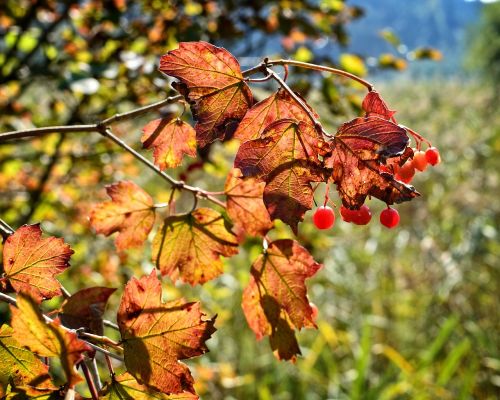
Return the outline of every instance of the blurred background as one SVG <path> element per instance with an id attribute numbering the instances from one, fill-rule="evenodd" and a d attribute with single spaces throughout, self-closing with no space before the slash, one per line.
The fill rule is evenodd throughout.
<path id="1" fill-rule="evenodd" d="M 246 241 L 239 255 L 226 261 L 226 274 L 196 289 L 164 279 L 165 298 L 200 298 L 207 313 L 218 314 L 217 332 L 208 343 L 211 353 L 190 362 L 202 399 L 500 399 L 500 267 L 499 218 L 500 122 L 498 96 L 500 77 L 500 3 L 456 0 L 312 0 L 308 1 L 96 0 L 3 0 L 0 4 L 0 132 L 39 126 L 87 123 L 162 99 L 172 93 L 169 81 L 157 71 L 159 57 L 182 41 L 203 40 L 225 47 L 239 58 L 244 69 L 255 65 L 264 57 L 286 57 L 343 68 L 372 81 L 402 123 L 422 134 L 440 149 L 443 163 L 416 176 L 413 183 L 423 197 L 398 207 L 402 222 L 396 230 L 383 229 L 377 219 L 383 205 L 374 200 L 369 202 L 374 218 L 368 226 L 354 226 L 338 220 L 331 232 L 316 232 L 308 212 L 297 237 L 325 267 L 308 282 L 310 300 L 318 306 L 317 329 L 298 332 L 302 355 L 295 364 L 276 361 L 266 339 L 258 343 L 247 325 L 241 309 L 241 293 L 249 278 L 249 267 L 262 247 L 258 239 Z M 64 237 L 75 251 L 71 268 L 60 277 L 71 292 L 96 284 L 121 288 L 129 278 L 151 271 L 150 246 L 117 254 L 111 238 L 95 236 L 87 223 L 91 205 L 106 198 L 103 185 L 122 179 L 134 180 L 152 194 L 156 202 L 168 201 L 169 189 L 162 181 L 97 134 L 55 134 L 34 140 L 0 143 L 0 217 L 16 228 L 26 223 L 41 222 L 45 233 Z M 326 129 L 333 133 L 341 122 L 358 115 L 364 90 L 341 78 L 292 69 L 289 81 L 316 108 Z M 221 190 L 237 145 L 229 141 L 215 144 L 199 156 L 203 163 L 188 160 L 171 174 L 210 190 Z M 154 114 L 116 126 L 116 133 L 140 150 L 140 129 Z M 107 317 L 114 319 L 121 289 L 111 299 Z M 289 229 L 278 222 L 274 237 L 293 237 Z M 273 86 L 259 85 L 254 92 L 262 100 Z M 163 115 L 180 112 L 176 105 L 161 110 Z M 8 321 L 7 308 L 1 307 L 1 321 Z M 47 303 L 47 308 L 57 307 L 57 300 Z M 324 195 L 324 188 L 319 188 L 318 200 Z"/>

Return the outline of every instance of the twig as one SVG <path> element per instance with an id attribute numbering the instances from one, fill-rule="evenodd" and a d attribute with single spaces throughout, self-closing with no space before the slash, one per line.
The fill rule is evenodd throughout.
<path id="1" fill-rule="evenodd" d="M 0 233 L 4 241 L 7 240 L 8 237 L 14 233 L 14 230 L 6 223 L 1 219 L 0 220 Z"/>
<path id="2" fill-rule="evenodd" d="M 99 342 L 103 344 L 114 348 L 118 350 L 123 352 L 123 348 L 120 346 L 118 342 L 116 342 L 109 338 L 105 336 L 101 336 L 89 333 L 84 331 L 76 330 L 77 336 L 82 337 Z"/>
<path id="3" fill-rule="evenodd" d="M 80 339 L 88 345 L 97 351 L 98 351 L 111 357 L 121 361 L 124 361 L 123 357 L 110 352 L 109 351 L 98 346 L 86 340 L 82 339 Z M 10 296 L 0 292 L 0 301 L 2 301 L 12 305 L 17 306 L 16 299 Z M 44 314 L 41 314 L 46 322 L 49 323 L 53 322 L 53 319 Z M 78 332 L 63 325 L 61 325 L 62 328 L 69 332 L 78 334 Z"/>
<path id="4" fill-rule="evenodd" d="M 103 320 L 103 324 L 106 326 L 110 327 L 116 330 L 120 330 L 119 329 L 118 325 L 114 323 L 111 321 L 107 320 Z"/>
<path id="5" fill-rule="evenodd" d="M 93 379 L 87 366 L 84 361 L 83 361 L 78 364 L 82 370 L 86 381 L 93 400 L 98 400 L 99 398 L 98 391 L 96 387 Z"/>

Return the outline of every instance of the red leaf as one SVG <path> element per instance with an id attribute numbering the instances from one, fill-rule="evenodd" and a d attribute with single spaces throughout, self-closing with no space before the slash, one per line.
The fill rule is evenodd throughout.
<path id="1" fill-rule="evenodd" d="M 68 327 L 73 329 L 84 328 L 88 332 L 101 336 L 103 335 L 103 315 L 108 300 L 111 295 L 116 289 L 104 287 L 91 287 L 80 290 L 64 301 L 59 316 L 63 324 Z"/>
<path id="2" fill-rule="evenodd" d="M 378 92 L 374 91 L 370 91 L 365 97 L 362 104 L 362 109 L 366 112 L 366 116 L 374 116 L 389 120 L 395 123 L 395 119 L 393 117 L 396 111 L 390 110 L 387 105 L 384 101 L 380 96 Z"/>
<path id="3" fill-rule="evenodd" d="M 4 245 L 3 256 L 3 263 L 6 277 L 16 292 L 28 293 L 38 302 L 61 294 L 60 283 L 53 277 L 69 267 L 69 260 L 74 251 L 60 238 L 51 237 L 41 238 L 42 232 L 38 223 L 34 225 L 25 225 L 19 228 L 15 233 L 8 237 Z"/>
<path id="4" fill-rule="evenodd" d="M 179 119 L 157 119 L 148 123 L 143 129 L 143 133 L 141 140 L 144 148 L 149 149 L 153 147 L 154 151 L 153 155 L 155 163 L 160 169 L 173 168 L 180 165 L 184 154 L 192 157 L 196 157 L 196 132 L 189 124 Z"/>
<path id="5" fill-rule="evenodd" d="M 175 87 L 190 103 L 194 118 L 198 121 L 195 127 L 198 145 L 204 147 L 217 139 L 223 139 L 234 132 L 237 124 L 243 117 L 254 101 L 248 85 L 244 82 L 239 63 L 228 51 L 205 42 L 189 42 L 180 44 L 178 49 L 169 52 L 160 59 L 160 71 L 177 78 L 181 81 Z"/>
<path id="6" fill-rule="evenodd" d="M 180 393 L 184 391 L 195 393 L 193 386 L 194 381 L 187 366 L 178 361 L 201 355 L 208 351 L 205 343 L 215 331 L 214 325 L 215 319 L 206 320 L 200 309 L 200 303 L 187 303 L 182 300 L 166 303 L 162 303 L 161 299 L 162 293 L 161 285 L 154 270 L 151 274 L 138 279 L 132 278 L 126 285 L 118 313 L 118 322 L 124 348 L 124 356 L 127 369 L 141 384 L 145 384 L 165 393 Z"/>
<path id="7" fill-rule="evenodd" d="M 265 253 L 258 258 L 252 265 L 250 283 L 244 290 L 242 305 L 247 321 L 259 341 L 264 336 L 270 336 L 271 346 L 277 358 L 295 361 L 296 357 L 300 352 L 293 329 L 299 330 L 304 327 L 316 327 L 313 316 L 313 311 L 308 300 L 305 279 L 309 278 L 315 274 L 321 266 L 312 257 L 307 250 L 295 241 L 288 239 L 271 242 Z"/>
<path id="8" fill-rule="evenodd" d="M 200 208 L 186 215 L 172 216 L 166 218 L 162 226 L 158 231 L 153 242 L 153 260 L 163 275 L 167 275 L 174 281 L 180 278 L 192 285 L 201 284 L 220 275 L 223 268 L 221 256 L 231 256 L 238 253 L 238 242 L 227 226 L 221 214 L 210 208 Z"/>
<path id="9" fill-rule="evenodd" d="M 17 307 L 10 306 L 12 317 L 11 325 L 14 331 L 13 337 L 20 343 L 38 355 L 44 357 L 59 357 L 66 376 L 69 387 L 73 387 L 82 380 L 75 368 L 76 364 L 83 360 L 83 353 L 92 350 L 86 343 L 78 339 L 77 335 L 62 328 L 58 319 L 50 323 L 46 323 L 37 305 L 32 298 L 20 293 L 17 297 Z"/>
<path id="10" fill-rule="evenodd" d="M 264 201 L 272 219 L 279 218 L 290 225 L 295 232 L 297 231 L 297 223 L 303 219 L 304 212 L 312 207 L 312 190 L 309 183 L 326 180 L 319 156 L 325 156 L 329 151 L 328 146 L 314 127 L 310 124 L 289 119 L 283 119 L 275 122 L 268 126 L 263 133 L 261 138 L 247 141 L 241 145 L 235 159 L 235 167 L 240 168 L 245 176 L 255 176 L 266 182 L 266 187 L 264 191 Z"/>
<path id="11" fill-rule="evenodd" d="M 225 192 L 227 196 L 227 213 L 235 225 L 236 229 L 242 229 L 252 236 L 264 236 L 274 226 L 270 219 L 269 214 L 263 202 L 264 182 L 260 182 L 253 178 L 249 178 L 243 179 L 240 169 L 235 168 L 229 174 L 225 186 Z"/>
<path id="12" fill-rule="evenodd" d="M 275 94 L 256 104 L 248 111 L 235 132 L 234 137 L 244 142 L 248 140 L 259 138 L 269 124 L 277 120 L 289 118 L 298 121 L 309 121 L 309 117 L 290 95 L 286 90 L 279 89 Z M 317 114 L 309 107 L 312 114 L 317 118 L 319 118 Z M 304 99 L 301 100 L 306 104 Z M 295 94 L 300 97 L 298 93 Z"/>
<path id="13" fill-rule="evenodd" d="M 153 226 L 155 218 L 155 213 L 153 200 L 150 195 L 133 182 L 127 181 L 122 181 L 105 187 L 108 194 L 112 200 L 95 205 L 91 213 L 90 222 L 97 233 L 101 233 L 108 236 L 115 232 L 120 232 L 114 241 L 118 250 L 123 250 L 130 247 L 139 247 L 146 239 Z"/>

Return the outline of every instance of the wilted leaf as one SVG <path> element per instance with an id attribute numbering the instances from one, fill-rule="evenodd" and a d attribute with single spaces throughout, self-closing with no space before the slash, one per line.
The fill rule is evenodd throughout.
<path id="1" fill-rule="evenodd" d="M 147 400 L 151 399 L 166 400 L 197 400 L 198 396 L 192 393 L 186 392 L 168 395 L 154 390 L 144 385 L 139 384 L 135 378 L 127 372 L 113 378 L 113 380 L 104 391 L 105 393 L 101 398 L 105 400 Z"/>
<path id="2" fill-rule="evenodd" d="M 44 357 L 59 357 L 66 376 L 69 387 L 74 387 L 75 384 L 82 380 L 75 369 L 75 365 L 79 362 L 83 360 L 83 353 L 92 350 L 86 343 L 78 339 L 77 335 L 62 328 L 58 319 L 50 323 L 46 323 L 37 305 L 33 299 L 23 294 L 17 295 L 17 307 L 11 305 L 12 319 L 11 323 L 14 331 L 13 337 L 24 346 L 38 355 Z"/>
<path id="3" fill-rule="evenodd" d="M 119 232 L 115 240 L 115 243 L 118 250 L 123 250 L 127 248 L 140 246 L 146 239 L 153 226 L 155 218 L 155 213 L 153 200 L 150 195 L 133 182 L 127 181 L 121 181 L 105 187 L 108 194 L 112 200 L 95 205 L 91 213 L 90 222 L 96 232 L 108 236 L 115 232 Z"/>
<path id="4" fill-rule="evenodd" d="M 42 232 L 38 223 L 34 225 L 25 225 L 19 228 L 15 233 L 8 237 L 4 245 L 3 254 L 3 262 L 5 275 L 16 292 L 28 293 L 38 302 L 61 294 L 60 283 L 53 277 L 69 267 L 69 260 L 74 251 L 60 238 L 52 237 L 42 238 Z"/>
<path id="5" fill-rule="evenodd" d="M 103 321 L 102 319 L 108 299 L 116 289 L 104 287 L 91 287 L 80 290 L 64 301 L 59 314 L 62 323 L 66 326 L 73 329 L 84 328 L 88 332 L 102 336 L 103 334 Z"/>
<path id="6" fill-rule="evenodd" d="M 255 176 L 265 181 L 264 202 L 272 219 L 279 218 L 290 225 L 295 232 L 297 231 L 297 223 L 303 219 L 304 212 L 312 207 L 312 190 L 309 183 L 326 180 L 322 171 L 322 163 L 320 158 L 328 154 L 329 148 L 315 128 L 310 124 L 289 119 L 276 121 L 267 127 L 260 138 L 244 142 L 240 147 L 235 160 L 235 167 L 240 168 L 244 176 Z"/>
<path id="7" fill-rule="evenodd" d="M 269 214 L 263 202 L 264 182 L 260 182 L 253 178 L 243 178 L 240 170 L 236 168 L 229 173 L 225 186 L 225 192 L 227 196 L 227 212 L 237 229 L 242 229 L 252 236 L 264 236 L 274 226 L 270 219 Z"/>
<path id="8" fill-rule="evenodd" d="M 189 42 L 180 44 L 178 49 L 169 52 L 160 59 L 160 71 L 177 78 L 181 81 L 174 87 L 186 97 L 190 104 L 194 118 L 198 121 L 195 127 L 198 145 L 203 147 L 217 139 L 223 139 L 234 132 L 237 124 L 243 117 L 254 101 L 248 85 L 244 82 L 239 63 L 228 51 L 205 42 Z"/>
<path id="9" fill-rule="evenodd" d="M 196 157 L 196 132 L 189 124 L 179 119 L 157 119 L 148 123 L 143 129 L 143 133 L 141 140 L 144 148 L 148 149 L 153 148 L 154 150 L 153 155 L 155 163 L 160 169 L 173 168 L 181 164 L 183 155 L 187 155 L 192 157 Z"/>
<path id="10" fill-rule="evenodd" d="M 167 275 L 174 281 L 179 278 L 192 285 L 201 284 L 220 275 L 223 269 L 223 265 L 220 256 L 231 256 L 238 253 L 238 244 L 236 238 L 227 227 L 222 215 L 213 209 L 199 208 L 188 214 L 166 218 L 162 226 L 158 231 L 153 242 L 153 260 L 163 275 Z"/>
<path id="11" fill-rule="evenodd" d="M 405 154 L 409 140 L 405 129 L 387 120 L 377 117 L 371 116 L 362 118 L 357 118 L 341 126 L 337 134 L 331 143 L 333 152 L 326 162 L 327 166 L 333 168 L 332 180 L 335 182 L 344 206 L 353 209 L 359 209 L 369 195 L 377 198 L 389 204 L 398 203 L 410 200 L 419 195 L 414 188 L 395 180 L 392 174 L 380 171 L 381 162 L 386 163 Z"/>
<path id="12" fill-rule="evenodd" d="M 8 385 L 10 384 L 14 387 L 28 387 L 37 390 L 50 391 L 58 389 L 53 384 L 50 376 L 48 372 L 48 366 L 42 363 L 38 357 L 30 351 L 24 348 L 17 340 L 12 337 L 13 329 L 6 325 L 3 325 L 0 330 L 0 396 L 4 396 Z"/>
<path id="13" fill-rule="evenodd" d="M 151 274 L 138 279 L 132 278 L 126 286 L 121 302 L 117 318 L 124 348 L 125 363 L 128 371 L 142 384 L 147 384 L 166 394 L 187 392 L 194 393 L 193 385 L 194 381 L 187 366 L 178 361 L 201 355 L 208 351 L 205 343 L 215 331 L 214 324 L 215 318 L 206 320 L 200 309 L 200 303 L 187 303 L 182 300 L 174 301 L 164 304 L 161 300 L 162 293 L 161 285 L 154 270 Z"/>
<path id="14" fill-rule="evenodd" d="M 277 92 L 260 102 L 256 104 L 248 111 L 235 132 L 234 137 L 243 142 L 253 139 L 259 138 L 269 124 L 277 120 L 289 118 L 298 121 L 308 121 L 309 117 L 299 105 L 293 100 L 288 92 L 280 88 Z M 318 115 L 310 108 L 310 112 L 318 119 Z M 304 104 L 307 104 L 303 98 Z"/>
<path id="15" fill-rule="evenodd" d="M 265 252 L 252 264 L 250 281 L 243 293 L 242 307 L 249 325 L 259 340 L 266 336 L 270 336 L 271 346 L 277 358 L 294 361 L 300 352 L 295 336 L 294 329 L 299 330 L 304 327 L 316 327 L 313 317 L 313 311 L 309 303 L 305 281 L 316 273 L 321 266 L 312 257 L 307 250 L 295 241 L 288 239 L 271 242 Z"/>

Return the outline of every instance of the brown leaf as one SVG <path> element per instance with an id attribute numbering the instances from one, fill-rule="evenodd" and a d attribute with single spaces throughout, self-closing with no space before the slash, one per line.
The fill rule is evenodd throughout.
<path id="1" fill-rule="evenodd" d="M 20 343 L 27 348 L 38 355 L 44 357 L 59 357 L 66 376 L 69 387 L 73 387 L 82 379 L 76 371 L 75 365 L 83 360 L 83 353 L 92 350 L 86 343 L 78 339 L 77 335 L 62 328 L 58 318 L 51 323 L 46 323 L 37 305 L 33 299 L 23 294 L 17 295 L 17 307 L 10 306 L 12 317 L 11 325 L 14 331 L 13 337 Z"/>
<path id="2" fill-rule="evenodd" d="M 238 242 L 227 226 L 221 214 L 210 208 L 199 208 L 188 214 L 177 216 L 171 216 L 166 219 L 154 238 L 152 252 L 154 262 L 163 275 L 168 275 L 174 282 L 179 278 L 192 285 L 201 284 L 222 274 L 223 267 L 221 256 L 228 257 L 238 253 Z"/>
<path id="3" fill-rule="evenodd" d="M 390 120 L 395 123 L 395 119 L 393 117 L 396 111 L 390 110 L 387 105 L 381 97 L 377 91 L 370 91 L 365 97 L 362 104 L 362 109 L 366 112 L 366 116 L 373 116 L 382 118 L 388 120 Z"/>
<path id="4" fill-rule="evenodd" d="M 73 329 L 84 328 L 87 332 L 102 336 L 103 334 L 103 315 L 108 300 L 111 295 L 116 289 L 104 287 L 91 287 L 80 290 L 64 301 L 59 314 L 62 323 L 66 326 Z"/>
<path id="5" fill-rule="evenodd" d="M 145 384 L 167 394 L 187 392 L 195 393 L 193 386 L 194 381 L 187 366 L 178 361 L 201 355 L 208 351 L 205 343 L 215 331 L 214 324 L 215 318 L 206 320 L 200 309 L 200 303 L 187 303 L 182 300 L 166 303 L 162 303 L 161 299 L 162 293 L 161 285 L 154 270 L 151 274 L 138 279 L 132 278 L 127 284 L 123 295 L 118 313 L 118 322 L 124 348 L 124 356 L 127 369 L 141 384 Z"/>
<path id="6" fill-rule="evenodd" d="M 313 311 L 309 303 L 305 281 L 316 273 L 322 265 L 314 261 L 309 252 L 295 241 L 288 239 L 271 242 L 266 251 L 252 264 L 250 281 L 243 293 L 242 308 L 249 325 L 259 340 L 266 336 L 270 336 L 271 346 L 277 358 L 295 361 L 296 357 L 300 352 L 295 336 L 294 331 L 306 327 L 316 327 L 313 317 Z"/>
<path id="7" fill-rule="evenodd" d="M 91 212 L 90 221 L 91 225 L 97 232 L 108 236 L 115 232 L 118 232 L 115 243 L 118 250 L 123 250 L 132 247 L 137 247 L 143 244 L 152 228 L 155 220 L 155 213 L 153 200 L 150 195 L 133 182 L 129 181 L 121 181 L 106 187 L 107 194 L 111 197 L 111 201 L 96 204 Z"/>
<path id="8" fill-rule="evenodd" d="M 9 326 L 3 325 L 0 330 L 0 396 L 5 396 L 9 383 L 15 389 L 19 387 L 32 390 L 50 392 L 58 389 L 54 385 L 48 372 L 49 368 L 44 364 L 31 352 L 23 347 L 17 340 L 12 337 L 13 331 Z"/>
<path id="9" fill-rule="evenodd" d="M 178 49 L 169 52 L 160 58 L 160 71 L 181 80 L 175 87 L 190 103 L 194 118 L 198 121 L 195 127 L 198 145 L 204 147 L 217 139 L 223 139 L 233 133 L 237 125 L 254 101 L 248 85 L 244 82 L 239 63 L 228 51 L 205 42 L 185 42 L 180 44 Z"/>
<path id="10" fill-rule="evenodd" d="M 52 237 L 42 238 L 42 232 L 38 223 L 34 225 L 25 225 L 19 228 L 15 233 L 8 237 L 4 245 L 3 256 L 3 263 L 6 277 L 16 292 L 21 293 L 28 293 L 38 302 L 61 294 L 60 283 L 53 277 L 69 267 L 69 260 L 74 251 L 60 238 Z"/>
<path id="11" fill-rule="evenodd" d="M 267 127 L 273 122 L 282 119 L 292 119 L 298 121 L 309 121 L 309 117 L 290 95 L 286 90 L 279 89 L 276 93 L 256 104 L 248 111 L 235 132 L 234 137 L 243 142 L 254 139 L 259 138 Z M 310 108 L 310 112 L 317 118 L 317 114 Z M 303 98 L 304 104 L 307 104 Z"/>
<path id="12" fill-rule="evenodd" d="M 102 397 L 103 400 L 120 400 L 124 399 L 137 400 L 147 400 L 151 399 L 164 400 L 197 400 L 198 396 L 192 393 L 186 392 L 168 395 L 160 392 L 155 391 L 147 386 L 139 384 L 135 378 L 130 373 L 124 373 L 113 378 L 112 382 L 104 389 Z"/>
<path id="13" fill-rule="evenodd" d="M 269 214 L 263 202 L 264 182 L 260 182 L 253 178 L 249 178 L 243 179 L 240 169 L 235 168 L 231 170 L 226 181 L 225 188 L 225 192 L 227 196 L 227 212 L 237 229 L 242 229 L 252 236 L 264 236 L 274 226 L 270 219 Z"/>
<path id="14" fill-rule="evenodd" d="M 155 164 L 162 170 L 179 166 L 181 164 L 183 155 L 187 155 L 191 157 L 196 157 L 196 132 L 189 124 L 179 119 L 157 119 L 148 123 L 143 129 L 143 133 L 141 140 L 145 149 L 154 149 L 153 155 Z"/>

